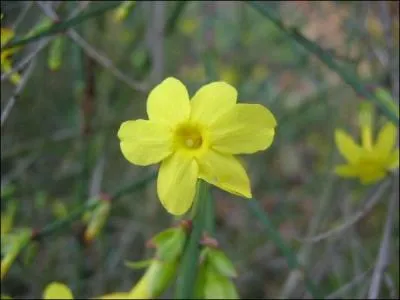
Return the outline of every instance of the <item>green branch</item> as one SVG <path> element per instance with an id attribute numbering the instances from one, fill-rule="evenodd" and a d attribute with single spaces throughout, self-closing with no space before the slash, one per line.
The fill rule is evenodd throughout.
<path id="1" fill-rule="evenodd" d="M 248 1 L 249 4 L 272 22 L 285 34 L 290 38 L 295 41 L 308 51 L 316 56 L 327 66 L 341 77 L 343 81 L 352 87 L 357 93 L 373 103 L 377 105 L 377 106 L 388 118 L 397 125 L 399 121 L 399 118 L 394 110 L 383 101 L 375 95 L 367 90 L 364 86 L 358 79 L 357 75 L 347 69 L 346 70 L 337 63 L 329 52 L 323 49 L 317 44 L 304 36 L 295 28 L 289 28 L 285 26 L 283 22 L 270 7 L 266 4 L 259 3 L 258 1 Z"/>

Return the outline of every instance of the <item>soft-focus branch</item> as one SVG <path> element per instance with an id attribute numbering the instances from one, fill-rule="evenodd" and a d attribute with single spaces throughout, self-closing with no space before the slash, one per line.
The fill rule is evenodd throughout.
<path id="1" fill-rule="evenodd" d="M 117 78 L 129 86 L 133 89 L 140 91 L 147 91 L 148 87 L 145 83 L 132 80 L 128 76 L 124 74 L 114 65 L 112 61 L 103 54 L 98 51 L 86 41 L 73 29 L 69 29 L 66 33 L 72 40 L 82 48 L 84 52 L 102 66 L 107 69 Z M 58 20 L 59 19 L 57 15 L 53 9 L 47 6 L 40 4 L 42 10 L 46 15 L 54 20 Z"/>
<path id="2" fill-rule="evenodd" d="M 297 238 L 298 240 L 308 242 L 315 243 L 340 233 L 347 229 L 356 223 L 363 218 L 366 214 L 370 212 L 375 205 L 382 200 L 382 196 L 390 184 L 390 181 L 385 181 L 379 185 L 373 192 L 370 197 L 366 201 L 366 203 L 364 207 L 345 222 L 341 225 L 326 232 L 309 238 Z"/>
<path id="3" fill-rule="evenodd" d="M 398 201 L 398 185 L 393 181 L 393 194 L 390 200 L 388 207 L 387 217 L 382 236 L 379 253 L 377 259 L 370 287 L 368 294 L 368 299 L 376 299 L 379 297 L 379 293 L 382 279 L 390 260 L 390 254 L 391 240 L 394 218 L 394 214 L 399 211 L 396 208 Z"/>

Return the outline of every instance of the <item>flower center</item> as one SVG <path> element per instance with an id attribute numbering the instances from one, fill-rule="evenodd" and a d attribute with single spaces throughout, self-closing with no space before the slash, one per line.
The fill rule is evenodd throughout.
<path id="1" fill-rule="evenodd" d="M 199 129 L 195 126 L 187 124 L 178 127 L 176 133 L 176 139 L 179 145 L 184 147 L 185 148 L 194 150 L 199 148 L 202 146 L 203 142 L 203 138 L 201 133 Z"/>

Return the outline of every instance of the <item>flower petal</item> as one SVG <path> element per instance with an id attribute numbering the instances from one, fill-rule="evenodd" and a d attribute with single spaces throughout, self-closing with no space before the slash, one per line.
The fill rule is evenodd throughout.
<path id="1" fill-rule="evenodd" d="M 216 151 L 210 150 L 199 159 L 200 175 L 199 177 L 212 184 L 228 192 L 248 198 L 252 197 L 249 177 L 248 176 L 244 168 L 236 158 L 229 154 L 223 154 Z"/>
<path id="2" fill-rule="evenodd" d="M 180 122 L 188 119 L 190 114 L 190 104 L 188 91 L 181 81 L 173 77 L 169 77 L 156 86 L 149 94 L 147 102 L 147 111 L 150 121 L 166 122 L 173 126 Z"/>
<path id="3" fill-rule="evenodd" d="M 162 123 L 158 123 L 146 120 L 139 120 L 123 122 L 118 132 L 118 136 L 121 142 L 120 143 L 121 150 L 125 158 L 129 161 L 134 164 L 143 166 L 157 163 L 172 153 L 172 134 L 169 128 Z"/>
<path id="4" fill-rule="evenodd" d="M 357 162 L 361 154 L 362 150 L 360 146 L 355 143 L 351 136 L 350 136 L 345 132 L 342 130 L 339 129 L 335 130 L 335 139 L 338 149 L 341 154 L 347 161 L 352 162 Z"/>
<path id="5" fill-rule="evenodd" d="M 391 122 L 387 122 L 380 131 L 378 135 L 374 150 L 378 156 L 383 158 L 388 156 L 391 152 L 395 143 L 396 137 L 396 128 Z"/>
<path id="6" fill-rule="evenodd" d="M 44 291 L 43 296 L 44 299 L 73 299 L 73 296 L 71 291 L 67 285 L 57 282 L 53 282 L 48 285 L 47 286 Z"/>
<path id="7" fill-rule="evenodd" d="M 399 166 L 399 149 L 395 149 L 390 155 L 388 161 L 388 167 L 390 170 L 394 170 L 398 168 Z"/>
<path id="8" fill-rule="evenodd" d="M 226 114 L 225 114 L 215 122 L 210 130 L 210 135 L 212 148 L 220 152 L 233 154 L 244 153 L 254 153 L 254 152 L 267 149 L 272 143 L 275 133 L 274 129 L 277 123 L 274 116 L 268 109 L 261 105 L 257 104 L 238 104 Z"/>
<path id="9" fill-rule="evenodd" d="M 385 177 L 386 175 L 385 171 L 383 170 L 378 170 L 374 172 L 361 173 L 360 176 L 360 180 L 362 184 L 366 185 L 375 183 L 379 181 Z"/>
<path id="10" fill-rule="evenodd" d="M 359 169 L 355 166 L 347 164 L 343 164 L 335 167 L 335 173 L 340 176 L 343 177 L 357 177 L 359 173 Z"/>
<path id="11" fill-rule="evenodd" d="M 237 96 L 237 92 L 235 88 L 227 83 L 222 81 L 218 81 L 207 84 L 200 88 L 193 97 L 191 101 L 191 120 L 203 124 L 210 126 L 224 113 L 231 109 L 236 104 Z"/>
<path id="12" fill-rule="evenodd" d="M 157 186 L 157 191 L 161 202 L 168 212 L 174 215 L 181 215 L 187 212 L 192 205 L 194 199 L 198 174 L 198 164 L 193 158 L 180 152 L 177 152 L 162 162 L 158 175 Z"/>

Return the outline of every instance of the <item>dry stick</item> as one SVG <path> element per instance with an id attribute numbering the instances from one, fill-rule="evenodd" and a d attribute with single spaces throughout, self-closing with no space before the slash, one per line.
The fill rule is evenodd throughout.
<path id="1" fill-rule="evenodd" d="M 355 242 L 357 245 L 358 252 L 360 257 L 367 264 L 374 259 L 373 258 L 367 249 L 367 248 L 362 245 L 359 239 L 356 239 Z M 386 285 L 390 291 L 391 298 L 394 299 L 396 298 L 396 289 L 390 284 L 394 281 L 393 280 L 390 274 L 386 273 L 384 273 L 383 281 L 384 280 Z M 355 298 L 365 298 L 367 293 L 367 289 L 360 294 Z M 368 288 L 368 285 L 365 286 Z M 371 267 L 372 271 L 373 267 Z"/>
<path id="2" fill-rule="evenodd" d="M 16 88 L 14 93 L 10 98 L 7 103 L 1 114 L 1 122 L 0 126 L 2 127 L 15 103 L 18 96 L 22 90 L 25 86 L 28 80 L 31 75 L 33 70 L 36 63 L 35 59 L 34 61 L 32 61 L 28 68 L 24 73 L 21 79 L 21 80 Z"/>
<path id="3" fill-rule="evenodd" d="M 33 4 L 33 1 L 29 1 L 23 8 L 19 15 L 18 16 L 15 22 L 13 23 L 12 28 L 14 31 L 14 33 L 16 29 L 21 22 L 25 17 L 27 13 L 31 8 Z"/>
<path id="4" fill-rule="evenodd" d="M 67 35 L 83 49 L 86 54 L 94 59 L 98 63 L 108 70 L 118 79 L 126 84 L 133 89 L 143 92 L 147 91 L 149 87 L 146 83 L 142 82 L 134 81 L 121 72 L 118 68 L 116 68 L 111 60 L 99 52 L 87 42 L 77 33 L 73 30 L 67 31 Z"/>
<path id="5" fill-rule="evenodd" d="M 324 233 L 315 236 L 310 238 L 300 238 L 296 237 L 296 239 L 300 241 L 307 242 L 315 243 L 330 237 L 333 235 L 338 234 L 352 226 L 364 217 L 368 213 L 369 213 L 374 206 L 381 200 L 381 197 L 386 190 L 389 185 L 390 185 L 390 181 L 385 181 L 380 184 L 370 197 L 366 201 L 366 203 L 364 207 L 352 217 L 343 224 Z"/>
<path id="6" fill-rule="evenodd" d="M 151 18 L 149 18 L 149 21 L 147 33 L 147 37 L 146 37 L 149 50 L 151 54 L 152 70 L 149 76 L 151 82 L 159 82 L 162 80 L 164 72 L 164 30 L 165 26 L 166 6 L 168 4 L 163 1 L 155 1 L 150 3 Z"/>
<path id="7" fill-rule="evenodd" d="M 34 61 L 31 62 L 32 58 L 33 60 L 39 52 L 46 47 L 53 38 L 45 38 L 39 43 L 37 47 L 24 58 L 18 65 L 8 72 L 1 76 L 1 81 L 2 81 L 10 77 L 13 73 L 17 72 L 30 62 L 31 63 L 28 68 L 25 72 L 20 84 L 17 88 L 15 92 L 13 97 L 11 97 L 3 111 L 1 115 L 1 121 L 0 126 L 2 127 L 16 101 L 16 96 L 20 93 L 22 89 L 25 86 L 27 78 L 24 82 L 25 74 L 29 75 L 32 71 L 33 65 L 34 65 Z M 70 17 L 72 18 L 76 15 L 80 13 L 81 10 L 76 9 Z M 84 9 L 84 5 L 79 8 Z"/>
<path id="8" fill-rule="evenodd" d="M 105 153 L 103 152 L 98 159 L 95 167 L 92 174 L 89 192 L 89 196 L 88 199 L 90 199 L 100 194 L 101 190 L 101 183 L 103 178 L 105 166 Z"/>
<path id="9" fill-rule="evenodd" d="M 357 250 L 357 247 L 356 240 L 358 236 L 355 229 L 351 227 L 350 227 L 348 232 L 349 232 L 348 236 L 346 237 L 348 242 L 352 257 L 353 271 L 354 276 L 357 277 L 362 273 L 361 268 L 361 264 L 359 254 Z M 352 212 L 351 205 L 353 199 L 351 195 L 349 192 L 349 196 L 345 198 L 344 205 L 344 216 L 346 219 L 350 217 Z"/>
<path id="10" fill-rule="evenodd" d="M 308 229 L 308 236 L 314 236 L 319 227 L 329 203 L 329 202 L 333 188 L 334 182 L 336 178 L 333 174 L 329 179 L 326 187 L 321 201 L 316 214 L 312 219 Z M 284 284 L 283 289 L 281 293 L 280 298 L 287 299 L 298 285 L 299 282 L 302 278 L 302 274 L 299 270 L 295 270 L 290 272 L 288 277 Z M 312 249 L 312 243 L 304 240 L 304 243 L 299 251 L 298 255 L 300 263 L 304 266 L 306 266 L 308 262 L 311 255 Z"/>
<path id="11" fill-rule="evenodd" d="M 117 78 L 126 84 L 133 89 L 144 92 L 148 90 L 148 85 L 143 82 L 134 81 L 121 72 L 118 68 L 115 67 L 112 61 L 103 54 L 99 52 L 79 35 L 74 29 L 70 29 L 65 33 L 77 44 L 81 47 L 86 54 L 92 58 L 98 63 L 108 70 Z M 41 4 L 40 5 L 42 10 L 46 15 L 54 20 L 58 20 L 58 17 L 54 10 Z"/>
<path id="12" fill-rule="evenodd" d="M 392 19 L 389 9 L 388 5 L 391 4 L 387 1 L 383 1 L 375 3 L 379 6 L 380 18 L 384 28 L 384 34 L 386 41 L 388 58 L 386 67 L 390 69 L 390 75 L 392 82 L 392 95 L 396 104 L 399 105 L 399 80 L 398 63 L 399 55 L 394 46 L 394 36 L 393 27 L 391 23 Z"/>
<path id="13" fill-rule="evenodd" d="M 394 215 L 396 211 L 396 205 L 398 201 L 396 194 L 399 185 L 393 182 L 393 194 L 391 198 L 388 206 L 388 210 L 387 217 L 383 233 L 379 252 L 371 282 L 370 288 L 368 294 L 368 299 L 378 299 L 382 278 L 387 267 L 389 263 L 390 257 L 390 246 L 391 232 L 393 227 Z"/>
<path id="14" fill-rule="evenodd" d="M 350 291 L 353 287 L 363 282 L 365 282 L 365 279 L 372 269 L 366 271 L 365 272 L 360 274 L 355 277 L 348 283 L 341 287 L 337 290 L 326 297 L 325 299 L 337 299 L 344 294 L 345 294 Z"/>

